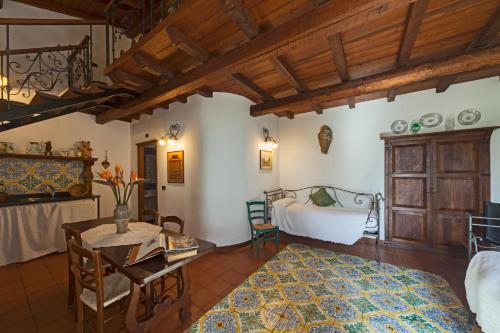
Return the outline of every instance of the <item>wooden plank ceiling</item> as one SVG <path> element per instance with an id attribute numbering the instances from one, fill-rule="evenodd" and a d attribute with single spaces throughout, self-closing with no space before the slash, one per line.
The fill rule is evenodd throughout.
<path id="1" fill-rule="evenodd" d="M 255 102 L 250 112 L 254 116 L 269 114 L 291 118 L 296 114 L 307 112 L 322 113 L 325 108 L 344 105 L 355 108 L 356 103 L 383 97 L 392 102 L 401 94 L 432 88 L 443 93 L 451 84 L 500 75 L 500 0 L 357 0 L 347 1 L 325 0 L 185 0 L 177 12 L 169 16 L 104 71 L 116 85 L 139 91 L 141 96 L 118 107 L 104 111 L 96 116 L 97 122 L 104 123 L 117 119 L 128 120 L 159 106 L 166 108 L 174 101 L 185 102 L 188 96 L 197 93 L 208 97 L 215 91 L 239 94 Z M 52 0 L 70 8 L 84 2 Z M 88 6 L 84 14 L 99 15 L 95 6 Z M 21 0 L 27 3 L 37 1 Z"/>

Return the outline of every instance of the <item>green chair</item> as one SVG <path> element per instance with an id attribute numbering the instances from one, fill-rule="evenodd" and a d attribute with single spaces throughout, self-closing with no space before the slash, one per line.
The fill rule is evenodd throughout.
<path id="1" fill-rule="evenodd" d="M 249 220 L 251 236 L 251 244 L 253 248 L 255 241 L 257 246 L 257 256 L 259 256 L 261 236 L 262 234 L 263 243 L 264 247 L 267 240 L 275 240 L 276 246 L 276 251 L 279 252 L 279 227 L 271 224 L 267 223 L 266 205 L 264 201 L 248 201 L 247 204 L 248 220 Z M 261 220 L 261 223 L 253 223 L 257 220 Z M 274 232 L 274 237 L 271 236 Z"/>

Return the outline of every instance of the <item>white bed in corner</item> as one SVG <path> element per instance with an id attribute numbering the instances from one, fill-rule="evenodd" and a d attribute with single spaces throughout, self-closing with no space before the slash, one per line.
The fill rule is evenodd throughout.
<path id="1" fill-rule="evenodd" d="M 376 239 L 376 259 L 379 260 L 379 246 L 380 207 L 383 196 L 379 193 L 373 194 L 348 190 L 328 185 L 306 187 L 299 189 L 278 189 L 265 192 L 266 211 L 271 223 L 279 227 L 281 231 L 294 235 L 349 245 L 353 244 L 363 237 Z M 310 195 L 321 189 L 325 189 L 336 202 L 334 207 L 321 207 L 314 205 L 310 199 Z"/>
<path id="2" fill-rule="evenodd" d="M 271 223 L 278 226 L 283 231 L 289 234 L 349 245 L 352 245 L 362 237 L 365 230 L 367 219 L 371 209 L 365 208 L 335 207 L 320 207 L 310 203 L 305 204 L 297 202 L 294 198 L 284 198 L 273 202 L 273 208 L 271 212 Z"/>

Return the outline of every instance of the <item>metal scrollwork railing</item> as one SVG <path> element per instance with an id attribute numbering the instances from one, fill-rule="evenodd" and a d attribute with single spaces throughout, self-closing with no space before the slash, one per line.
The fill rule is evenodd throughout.
<path id="1" fill-rule="evenodd" d="M 89 85 L 92 79 L 90 54 L 89 47 L 89 37 L 86 37 L 82 43 L 78 45 L 66 47 L 44 48 L 39 49 L 34 53 L 27 54 L 19 53 L 10 55 L 10 58 L 7 64 L 9 71 L 11 77 L 15 78 L 15 85 L 8 91 L 12 97 L 21 94 L 23 98 L 30 98 L 34 92 L 48 92 L 57 91 L 66 88 L 84 88 Z"/>
<path id="2" fill-rule="evenodd" d="M 92 27 L 90 36 L 85 36 L 81 43 L 74 45 L 57 46 L 26 49 L 10 49 L 10 37 L 8 25 L 6 31 L 6 48 L 0 51 L 0 73 L 2 80 L 2 85 L 0 91 L 1 99 L 7 101 L 7 107 L 10 108 L 13 97 L 17 102 L 27 103 L 32 96 L 37 92 L 47 93 L 55 95 L 66 89 L 85 88 L 92 83 L 92 69 L 94 65 L 92 61 Z"/>
<path id="3" fill-rule="evenodd" d="M 106 19 L 107 23 L 106 28 L 106 41 L 107 47 L 106 60 L 108 65 L 116 59 L 120 55 L 129 47 L 119 42 L 124 41 L 125 37 L 129 38 L 132 46 L 148 32 L 152 30 L 156 25 L 169 15 L 175 12 L 182 4 L 182 0 L 141 0 L 137 1 L 117 0 L 111 0 L 105 10 Z"/>

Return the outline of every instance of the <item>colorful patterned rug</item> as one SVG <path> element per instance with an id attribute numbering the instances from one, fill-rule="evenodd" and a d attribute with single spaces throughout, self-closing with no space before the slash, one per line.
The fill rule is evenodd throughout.
<path id="1" fill-rule="evenodd" d="M 318 333 L 355 332 L 417 332 L 421 333 L 450 332 L 456 333 L 471 332 L 472 328 L 467 322 L 467 315 L 460 301 L 446 281 L 437 275 L 425 272 L 383 263 L 380 266 L 374 261 L 298 244 L 291 244 L 275 256 L 197 321 L 187 332 L 221 333 L 230 332 L 310 332 Z"/>

